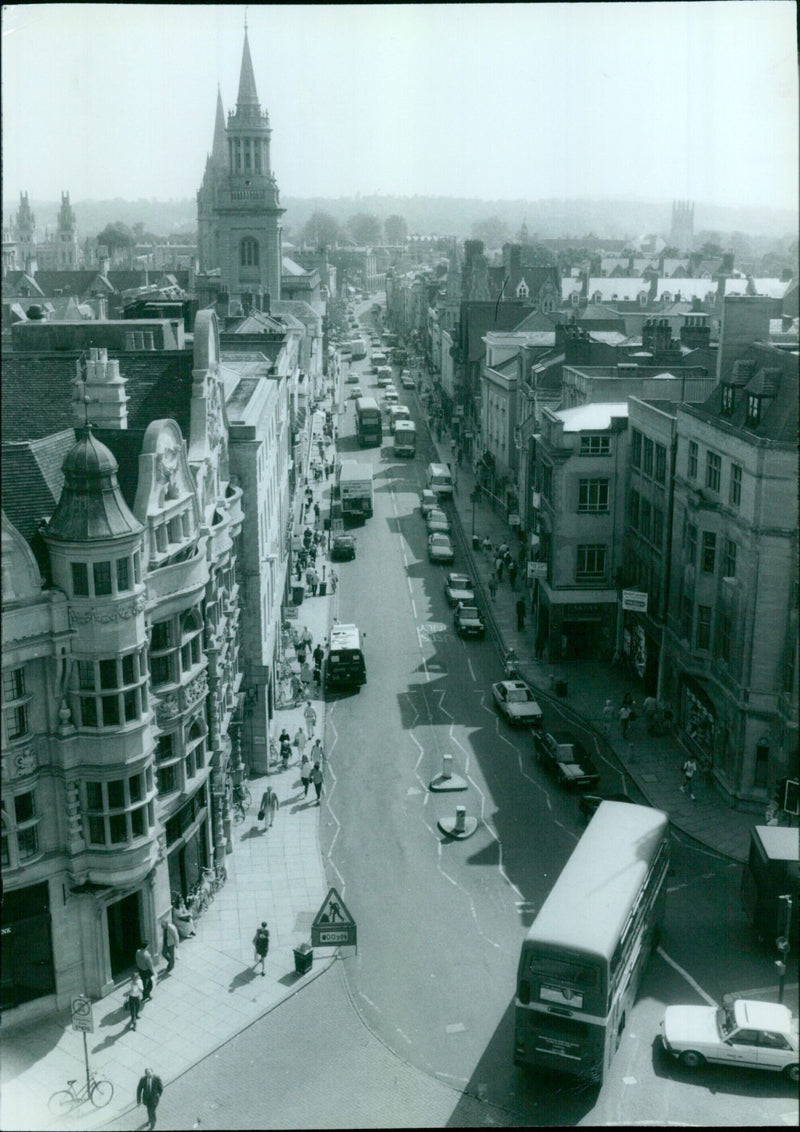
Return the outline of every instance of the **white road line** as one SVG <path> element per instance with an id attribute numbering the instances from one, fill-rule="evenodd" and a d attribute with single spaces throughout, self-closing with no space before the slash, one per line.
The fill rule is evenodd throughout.
<path id="1" fill-rule="evenodd" d="M 730 992 L 737 998 L 760 998 L 765 995 L 770 994 L 777 994 L 779 987 L 775 984 L 772 985 L 742 990 L 738 990 Z M 784 990 L 797 990 L 798 984 L 796 983 L 787 983 Z"/>
<path id="2" fill-rule="evenodd" d="M 467 657 L 467 664 L 472 681 L 476 683 L 476 676 L 473 667 L 472 663 L 471 658 Z"/>
<path id="3" fill-rule="evenodd" d="M 704 1000 L 710 1006 L 717 1007 L 718 1003 L 709 995 L 702 988 L 691 975 L 674 960 L 659 946 L 657 950 L 658 955 L 662 958 L 680 974 L 688 983 Z"/>

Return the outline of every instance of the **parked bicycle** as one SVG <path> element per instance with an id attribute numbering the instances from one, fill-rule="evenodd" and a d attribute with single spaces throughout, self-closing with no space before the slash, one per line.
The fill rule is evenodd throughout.
<path id="1" fill-rule="evenodd" d="M 84 1083 L 79 1090 L 75 1088 L 78 1079 L 72 1079 L 67 1082 L 67 1088 L 54 1092 L 48 1102 L 51 1113 L 56 1116 L 66 1116 L 88 1099 L 95 1108 L 102 1108 L 108 1105 L 113 1097 L 114 1089 L 113 1084 L 108 1080 L 93 1074 L 89 1075 L 88 1084 Z"/>

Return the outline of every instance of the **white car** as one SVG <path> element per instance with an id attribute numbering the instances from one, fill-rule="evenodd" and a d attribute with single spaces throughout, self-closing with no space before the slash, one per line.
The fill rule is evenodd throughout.
<path id="1" fill-rule="evenodd" d="M 798 1022 L 785 1005 L 740 999 L 724 1002 L 721 1007 L 698 1006 L 668 1006 L 661 1024 L 661 1036 L 664 1049 L 689 1069 L 697 1068 L 708 1062 L 783 1072 L 793 1084 L 798 1082 Z"/>
<path id="2" fill-rule="evenodd" d="M 494 703 L 498 711 L 512 725 L 520 724 L 541 727 L 543 722 L 543 713 L 530 688 L 524 681 L 518 680 L 500 681 L 492 685 L 492 694 Z"/>

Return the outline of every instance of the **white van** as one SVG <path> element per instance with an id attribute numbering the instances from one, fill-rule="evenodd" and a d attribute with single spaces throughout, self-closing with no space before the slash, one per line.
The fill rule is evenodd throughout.
<path id="1" fill-rule="evenodd" d="M 441 498 L 452 498 L 453 494 L 453 483 L 451 474 L 447 465 L 439 463 L 430 463 L 427 469 L 427 486 L 432 490 Z"/>

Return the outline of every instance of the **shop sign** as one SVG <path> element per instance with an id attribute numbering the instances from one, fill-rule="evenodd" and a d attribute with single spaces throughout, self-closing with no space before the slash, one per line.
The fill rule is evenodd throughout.
<path id="1" fill-rule="evenodd" d="M 623 610 L 631 610 L 646 613 L 648 606 L 648 593 L 634 590 L 622 590 L 622 606 Z"/>
<path id="2" fill-rule="evenodd" d="M 547 575 L 547 562 L 528 562 L 528 580 L 530 581 L 539 578 L 546 579 Z"/>
<path id="3" fill-rule="evenodd" d="M 508 522 L 509 526 L 514 527 L 519 527 L 520 523 L 520 517 L 518 513 L 509 513 L 508 518 Z"/>

